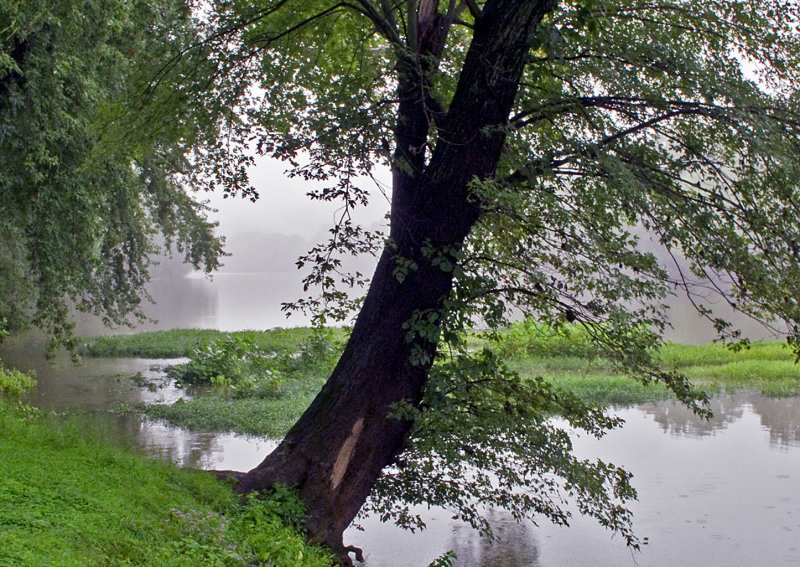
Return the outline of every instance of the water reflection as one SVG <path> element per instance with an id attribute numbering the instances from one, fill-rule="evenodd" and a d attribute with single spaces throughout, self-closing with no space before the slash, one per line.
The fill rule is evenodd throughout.
<path id="1" fill-rule="evenodd" d="M 496 567 L 513 566 L 521 566 L 536 567 L 540 566 L 538 548 L 536 539 L 537 529 L 532 523 L 518 523 L 504 510 L 490 510 L 486 515 L 492 526 L 496 541 L 477 537 L 475 531 L 468 525 L 454 524 L 447 542 L 448 547 L 456 553 L 460 565 Z"/>
<path id="2" fill-rule="evenodd" d="M 575 450 L 580 457 L 603 459 L 624 466 L 635 474 L 634 481 L 640 499 L 632 505 L 637 533 L 650 539 L 641 553 L 634 554 L 593 521 L 576 515 L 570 528 L 556 527 L 543 520 L 539 527 L 517 525 L 505 511 L 492 512 L 492 524 L 503 538 L 499 543 L 482 542 L 468 526 L 450 519 L 445 511 L 434 509 L 423 516 L 432 528 L 432 534 L 411 535 L 371 519 L 363 523 L 366 532 L 348 531 L 347 540 L 368 550 L 368 567 L 400 567 L 406 565 L 424 565 L 451 548 L 458 554 L 458 566 L 559 567 L 616 567 L 628 565 L 642 567 L 732 565 L 781 565 L 800 564 L 800 546 L 796 533 L 800 531 L 800 445 L 797 434 L 800 417 L 797 399 L 779 400 L 749 394 L 713 399 L 716 418 L 704 422 L 674 402 L 661 402 L 617 410 L 627 425 L 600 440 L 589 437 L 575 437 Z"/>
<path id="3" fill-rule="evenodd" d="M 754 412 L 759 415 L 762 427 L 769 431 L 770 443 L 779 446 L 800 446 L 800 397 L 784 398 L 768 398 L 754 396 L 748 401 Z"/>
<path id="4" fill-rule="evenodd" d="M 652 417 L 656 424 L 660 425 L 662 430 L 675 436 L 699 437 L 712 435 L 719 430 L 725 429 L 731 423 L 741 418 L 744 411 L 744 400 L 733 396 L 713 397 L 709 403 L 714 417 L 708 420 L 698 419 L 696 415 L 686 406 L 675 401 L 642 404 L 639 408 L 644 412 Z"/>
<path id="5" fill-rule="evenodd" d="M 650 417 L 666 432 L 679 437 L 700 437 L 713 435 L 743 418 L 745 412 L 751 412 L 760 418 L 761 426 L 769 432 L 769 443 L 777 445 L 800 445 L 800 397 L 780 398 L 769 398 L 750 392 L 741 392 L 734 395 L 726 395 L 712 398 L 710 404 L 714 417 L 708 420 L 699 419 L 686 406 L 674 401 L 640 404 L 639 409 Z"/>
<path id="6" fill-rule="evenodd" d="M 231 470 L 244 471 L 252 469 L 278 445 L 276 441 L 233 434 L 191 432 L 156 422 L 147 421 L 138 423 L 138 428 L 133 437 L 142 451 L 186 467 L 209 470 Z"/>
<path id="7" fill-rule="evenodd" d="M 310 318 L 302 313 L 293 313 L 289 320 L 281 307 L 282 302 L 296 301 L 300 295 L 302 274 L 298 272 L 218 272 L 210 279 L 198 272 L 155 279 L 150 282 L 148 290 L 156 304 L 144 303 L 142 309 L 148 319 L 136 324 L 134 328 L 122 327 L 112 330 L 105 327 L 99 318 L 83 314 L 76 314 L 77 331 L 80 335 L 91 336 L 112 333 L 124 333 L 179 328 L 210 328 L 228 331 L 253 329 L 260 330 L 290 325 L 295 326 L 310 325 Z"/>

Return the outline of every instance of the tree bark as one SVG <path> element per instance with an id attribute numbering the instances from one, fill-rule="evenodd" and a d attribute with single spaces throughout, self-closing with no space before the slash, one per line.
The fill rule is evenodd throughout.
<path id="1" fill-rule="evenodd" d="M 435 341 L 410 332 L 406 325 L 417 316 L 439 312 L 453 285 L 452 271 L 444 271 L 422 252 L 424 247 L 460 249 L 480 214 L 480 206 L 470 194 L 468 183 L 474 178 L 493 177 L 499 161 L 505 136 L 502 128 L 511 112 L 528 49 L 527 39 L 546 13 L 555 6 L 552 0 L 489 0 L 475 26 L 474 35 L 450 107 L 439 123 L 437 144 L 427 165 L 420 157 L 420 148 L 403 146 L 417 144 L 427 135 L 429 115 L 401 97 L 423 92 L 425 78 L 417 75 L 418 90 L 400 80 L 401 101 L 396 132 L 396 158 L 408 158 L 414 169 L 394 168 L 390 244 L 384 249 L 353 332 L 333 373 L 315 400 L 278 447 L 261 464 L 240 478 L 239 492 L 262 490 L 278 482 L 296 488 L 307 507 L 306 528 L 312 540 L 332 547 L 342 564 L 351 564 L 341 536 L 361 507 L 383 468 L 391 464 L 406 442 L 411 424 L 392 417 L 392 409 L 400 401 L 419 404 L 436 349 Z M 405 271 L 401 260 L 414 262 L 416 268 Z"/>

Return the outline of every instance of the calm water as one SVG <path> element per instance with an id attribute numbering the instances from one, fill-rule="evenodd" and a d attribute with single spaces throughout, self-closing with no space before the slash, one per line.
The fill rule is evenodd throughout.
<path id="1" fill-rule="evenodd" d="M 715 419 L 704 423 L 676 403 L 661 402 L 616 410 L 628 423 L 603 439 L 575 438 L 575 449 L 582 457 L 607 459 L 632 471 L 640 500 L 633 504 L 637 532 L 650 543 L 635 555 L 593 522 L 577 517 L 571 527 L 519 525 L 500 510 L 489 512 L 500 542 L 491 544 L 441 510 L 424 511 L 428 530 L 414 535 L 369 518 L 361 522 L 366 531 L 348 530 L 345 541 L 364 548 L 370 567 L 424 566 L 447 550 L 455 550 L 462 566 L 598 567 L 639 566 L 644 567 L 779 566 L 800 565 L 800 398 L 768 399 L 751 394 L 714 399 Z M 153 391 L 137 387 L 126 377 L 139 372 L 156 381 L 169 361 L 140 359 L 90 360 L 75 368 L 66 357 L 57 358 L 53 367 L 44 360 L 44 345 L 29 337 L 0 347 L 0 357 L 8 364 L 36 371 L 39 384 L 30 401 L 45 408 L 89 410 L 86 420 L 99 420 L 125 438 L 132 439 L 141 450 L 187 466 L 211 469 L 246 470 L 256 465 L 275 446 L 273 441 L 234 435 L 200 434 L 137 419 L 127 414 L 110 416 L 90 412 L 124 404 L 170 402 L 189 394 L 164 383 Z M 164 282 L 152 291 L 159 301 L 158 323 L 149 323 L 148 328 L 211 327 L 224 329 L 267 328 L 286 324 L 278 302 L 291 299 L 297 288 L 276 274 L 226 275 L 211 281 L 187 277 L 176 283 Z M 101 331 L 89 321 L 82 321 L 83 332 Z"/>
<path id="2" fill-rule="evenodd" d="M 350 532 L 352 540 L 366 547 L 372 564 L 387 567 L 423 564 L 450 548 L 460 557 L 459 565 L 472 566 L 590 567 L 739 566 L 784 566 L 800 564 L 800 400 L 771 400 L 752 395 L 714 399 L 716 417 L 709 422 L 701 422 L 680 406 L 666 401 L 617 411 L 628 423 L 602 440 L 576 439 L 576 450 L 582 457 L 607 459 L 633 471 L 640 500 L 633 505 L 637 533 L 650 539 L 648 545 L 634 555 L 619 541 L 592 521 L 577 517 L 569 529 L 543 523 L 538 527 L 516 524 L 508 515 L 496 510 L 492 518 L 502 541 L 493 545 L 476 537 L 468 527 L 452 521 L 442 512 L 430 513 L 429 530 L 418 535 L 400 534 L 390 526 L 370 524 L 365 533 Z"/>

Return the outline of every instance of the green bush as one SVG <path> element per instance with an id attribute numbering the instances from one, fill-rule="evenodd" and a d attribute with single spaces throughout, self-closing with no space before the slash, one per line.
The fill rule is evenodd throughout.
<path id="1" fill-rule="evenodd" d="M 18 370 L 6 368 L 0 362 L 0 395 L 18 397 L 28 390 L 32 388 L 36 385 L 36 381 L 29 375 Z"/>
<path id="2" fill-rule="evenodd" d="M 197 347 L 191 353 L 189 362 L 172 367 L 168 372 L 169 376 L 181 385 L 213 385 L 242 397 L 262 396 L 275 394 L 288 375 L 326 372 L 331 370 L 341 351 L 341 344 L 334 339 L 331 330 L 323 330 L 303 340 L 296 353 L 286 351 L 275 353 L 260 346 L 254 336 L 238 334 L 225 335 L 220 338 L 208 341 Z"/>
<path id="3" fill-rule="evenodd" d="M 280 358 L 258 345 L 251 336 L 244 335 L 225 335 L 220 338 L 206 342 L 195 348 L 191 353 L 189 362 L 172 367 L 168 372 L 169 376 L 181 385 L 213 385 L 243 396 L 270 395 L 276 393 L 283 377 Z"/>
<path id="4" fill-rule="evenodd" d="M 331 329 L 321 329 L 302 341 L 296 355 L 284 357 L 282 361 L 286 372 L 315 373 L 327 373 L 332 371 L 342 352 L 343 342 L 336 339 Z"/>
<path id="5" fill-rule="evenodd" d="M 597 355 L 597 347 L 593 344 L 587 331 L 582 326 L 566 324 L 554 327 L 527 318 L 511 325 L 509 329 L 500 335 L 496 342 L 498 354 L 506 358 L 529 357 L 572 357 L 591 358 Z"/>

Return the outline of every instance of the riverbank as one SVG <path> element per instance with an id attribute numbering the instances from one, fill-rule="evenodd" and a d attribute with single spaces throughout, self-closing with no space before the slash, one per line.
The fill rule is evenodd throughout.
<path id="1" fill-rule="evenodd" d="M 292 524 L 302 518 L 302 505 L 286 490 L 242 505 L 228 484 L 205 472 L 182 469 L 173 464 L 141 456 L 131 447 L 118 444 L 77 414 L 69 417 L 43 413 L 12 398 L 20 391 L 0 368 L 0 479 L 0 566 L 29 567 L 141 566 L 158 567 L 270 565 L 323 567 L 333 565 L 330 553 L 307 544 Z"/>
<path id="2" fill-rule="evenodd" d="M 14 402 L 0 406 L 0 426 L 6 435 L 0 442 L 0 454 L 15 456 L 0 463 L 0 526 L 4 544 L 0 549 L 0 565 L 241 565 L 242 552 L 253 558 L 271 557 L 277 565 L 324 565 L 329 560 L 323 552 L 307 548 L 295 530 L 285 527 L 282 518 L 297 513 L 285 496 L 242 508 L 232 495 L 229 487 L 206 474 L 178 469 L 171 465 L 139 456 L 135 450 L 90 427 L 86 418 L 45 415 Z M 232 388 L 232 376 L 204 386 L 187 385 L 194 394 L 192 400 L 132 409 L 188 428 L 222 431 L 244 430 L 278 438 L 303 410 L 321 386 L 346 332 L 337 329 L 323 341 L 309 344 L 310 329 L 235 334 L 232 344 L 255 345 L 269 353 L 269 370 L 278 376 L 278 390 Z M 612 404 L 626 404 L 668 396 L 666 390 L 640 384 L 615 374 L 608 362 L 594 355 L 580 336 L 544 337 L 512 330 L 495 340 L 479 334 L 469 338 L 472 348 L 479 348 L 491 342 L 521 375 L 541 375 L 587 399 Z M 666 345 L 659 354 L 666 366 L 684 371 L 713 392 L 747 389 L 777 396 L 800 393 L 800 373 L 782 343 L 755 343 L 750 349 L 736 354 L 718 345 Z M 230 335 L 219 332 L 175 331 L 103 338 L 105 356 L 155 356 L 156 347 L 169 356 L 188 356 L 201 344 Z M 263 539 L 252 540 L 255 534 L 264 534 Z M 12 387 L 17 393 L 24 385 Z"/>

